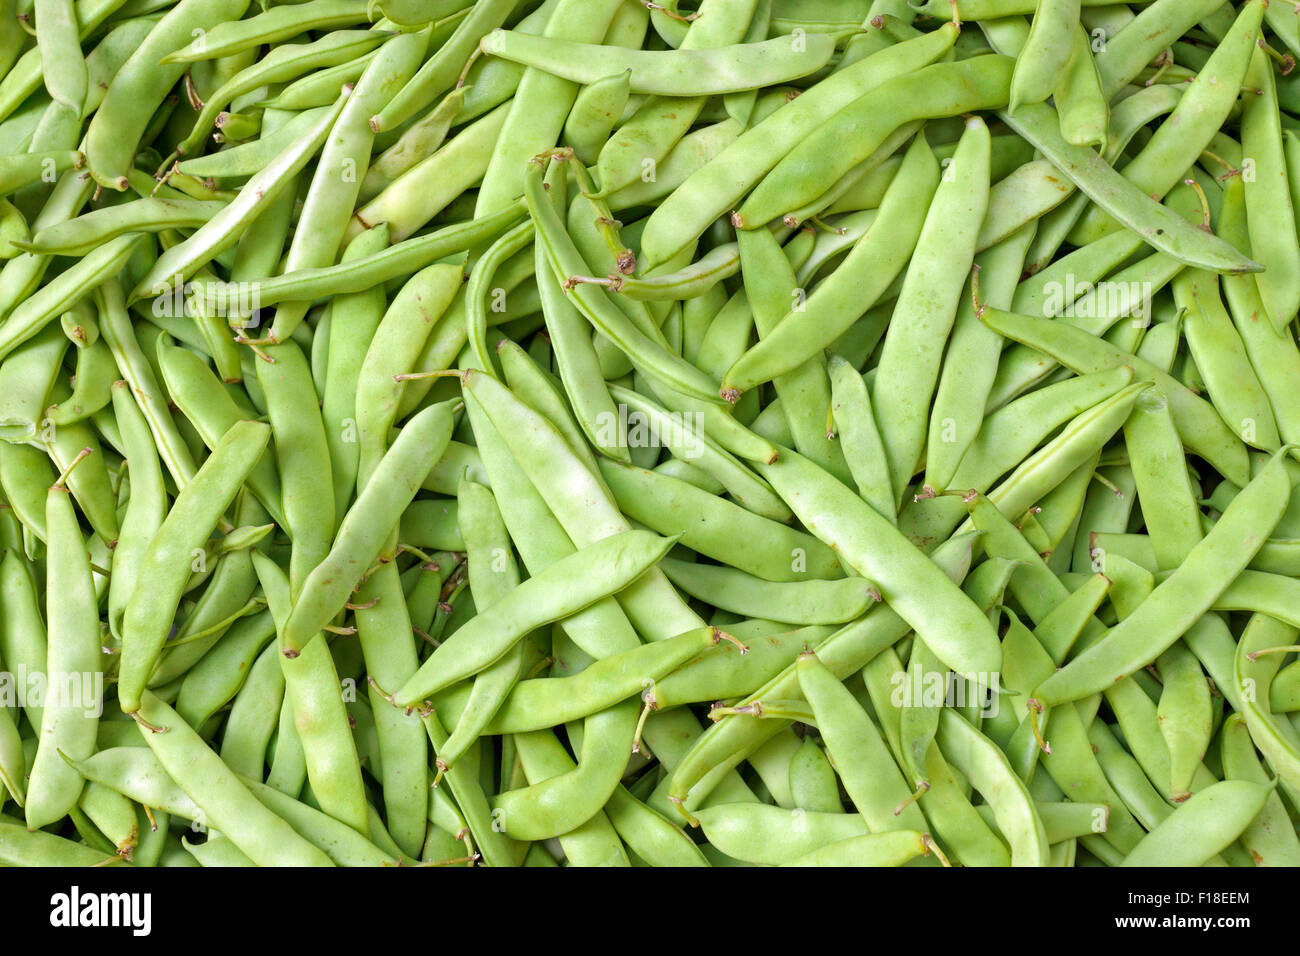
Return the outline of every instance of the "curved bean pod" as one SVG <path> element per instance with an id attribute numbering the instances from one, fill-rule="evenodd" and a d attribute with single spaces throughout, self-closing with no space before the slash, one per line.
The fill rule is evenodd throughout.
<path id="1" fill-rule="evenodd" d="M 1242 780 L 1228 780 L 1214 784 L 1191 797 L 1145 837 L 1124 859 L 1120 866 L 1200 866 L 1237 839 L 1263 808 L 1273 787 Z"/>
<path id="2" fill-rule="evenodd" d="M 416 705 L 439 690 L 477 672 L 494 662 L 528 631 L 560 619 L 626 587 L 660 559 L 676 541 L 642 531 L 628 531 L 602 539 L 553 564 L 515 589 L 509 596 L 479 613 L 472 621 L 441 644 L 409 681 L 395 692 L 394 699 L 398 706 L 407 707 Z"/>
<path id="3" fill-rule="evenodd" d="M 780 461 L 759 469 L 807 527 L 836 550 L 850 566 L 878 586 L 885 602 L 911 623 L 938 657 L 960 674 L 993 674 L 1000 669 L 1000 651 L 997 638 L 985 616 L 934 563 L 903 538 L 899 531 L 843 486 L 796 453 L 783 451 Z"/>
<path id="4" fill-rule="evenodd" d="M 674 96 L 715 95 L 742 91 L 783 83 L 813 73 L 829 60 L 835 44 L 831 37 L 817 34 L 808 35 L 801 44 L 779 37 L 763 42 L 705 49 L 656 52 L 617 49 L 498 29 L 484 37 L 480 44 L 483 52 L 534 67 L 576 83 L 591 84 L 622 69 L 631 69 L 630 92 Z"/>
<path id="5" fill-rule="evenodd" d="M 1217 526 L 1194 547 L 1183 564 L 1153 592 L 1150 598 L 1099 641 L 1034 690 L 1034 697 L 1048 704 L 1073 700 L 1107 688 L 1114 682 L 1150 662 L 1208 609 L 1236 575 L 1245 568 L 1283 512 L 1292 487 L 1281 457 L 1278 453 L 1232 503 Z"/>
<path id="6" fill-rule="evenodd" d="M 309 572 L 281 632 L 281 644 L 286 656 L 295 657 L 345 605 L 349 595 L 381 552 L 406 506 L 410 503 L 435 460 L 450 441 L 453 422 L 451 410 L 445 402 L 423 410 L 407 422 L 395 442 L 384 455 L 344 519 L 326 557 Z"/>

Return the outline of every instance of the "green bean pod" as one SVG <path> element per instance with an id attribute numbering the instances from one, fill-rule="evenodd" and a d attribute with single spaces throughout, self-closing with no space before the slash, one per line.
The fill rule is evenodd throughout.
<path id="1" fill-rule="evenodd" d="M 716 628 L 704 628 L 686 632 L 673 638 L 636 648 L 596 661 L 572 677 L 523 680 L 513 688 L 485 729 L 492 733 L 517 733 L 557 726 L 606 708 L 649 687 L 652 694 L 664 678 L 695 659 L 707 656 L 734 656 L 738 652 L 718 646 L 721 638 Z M 706 650 L 720 647 L 716 654 L 706 655 Z"/>
<path id="2" fill-rule="evenodd" d="M 1230 505 L 1231 523 L 1222 524 L 1230 516 L 1227 511 L 1214 530 L 1192 549 L 1184 563 L 1136 610 L 1097 643 L 1034 689 L 1035 698 L 1052 703 L 1074 700 L 1101 690 L 1153 660 L 1211 605 L 1237 572 L 1243 569 L 1282 514 L 1291 486 L 1280 455 L 1274 455 L 1268 465 Z M 1125 641 L 1125 634 L 1141 635 L 1141 641 Z M 1223 574 L 1225 568 L 1230 571 L 1226 581 Z"/>
<path id="3" fill-rule="evenodd" d="M 411 501 L 432 464 L 451 439 L 452 411 L 445 403 L 429 407 L 411 419 L 377 465 L 369 481 L 346 514 L 327 555 L 309 572 L 281 632 L 281 645 L 287 657 L 296 656 L 343 607 L 352 591 L 378 556 L 398 522 L 401 512 Z"/>
<path id="4" fill-rule="evenodd" d="M 285 529 L 291 539 L 293 548 L 290 567 L 291 590 L 297 594 L 306 576 L 329 552 L 332 532 L 336 521 L 327 437 L 306 358 L 295 343 L 287 342 L 266 348 L 264 361 L 257 362 L 257 378 L 266 398 L 274 442 L 276 468 L 280 477 Z"/>
<path id="5" fill-rule="evenodd" d="M 365 792 L 355 742 L 341 695 L 339 674 L 326 641 L 313 641 L 295 658 L 280 654 L 286 687 L 286 698 L 293 711 L 294 721 L 302 747 L 306 773 L 318 802 L 329 815 L 364 835 L 369 831 Z M 254 553 L 253 560 L 278 632 L 282 634 L 290 610 L 288 577 L 265 555 Z"/>
<path id="6" fill-rule="evenodd" d="M 185 71 L 184 65 L 174 63 L 160 64 L 160 60 L 182 45 L 192 29 L 209 30 L 226 21 L 238 21 L 249 5 L 248 0 L 181 0 L 158 23 L 115 75 L 87 130 L 85 151 L 91 176 L 102 186 L 122 191 L 127 188 L 127 172 L 154 110 Z"/>
<path id="7" fill-rule="evenodd" d="M 1257 865 L 1272 866 L 1292 865 L 1289 861 L 1300 859 L 1300 841 L 1286 818 L 1286 812 L 1280 796 L 1274 791 L 1266 798 L 1264 809 L 1247 827 L 1241 838 Z M 1225 719 L 1221 731 L 1222 760 L 1225 778 L 1247 780 L 1262 785 L 1270 785 L 1271 779 L 1259 760 L 1244 717 L 1240 714 L 1232 714 Z"/>
<path id="8" fill-rule="evenodd" d="M 1194 795 L 1151 832 L 1123 859 L 1122 866 L 1193 866 L 1200 865 L 1233 842 L 1259 813 L 1272 791 L 1272 787 L 1243 780 L 1228 780 L 1217 783 Z"/>
<path id="9" fill-rule="evenodd" d="M 710 844 L 732 857 L 759 865 L 778 865 L 791 864 L 846 840 L 867 837 L 867 825 L 857 816 L 841 813 L 822 813 L 800 810 L 785 810 L 767 805 L 746 803 L 717 805 L 696 811 L 702 828 Z"/>
<path id="10" fill-rule="evenodd" d="M 39 740 L 28 783 L 24 808 L 28 826 L 36 830 L 58 820 L 79 803 L 83 779 L 60 755 L 82 760 L 93 752 L 98 716 L 102 711 L 102 678 L 97 607 L 86 546 L 66 487 L 56 483 L 48 492 L 46 510 L 47 542 L 47 615 L 49 648 L 45 669 L 46 681 L 53 695 L 43 708 Z"/>
<path id="11" fill-rule="evenodd" d="M 552 565 L 515 589 L 509 596 L 481 612 L 463 629 L 441 644 L 413 677 L 394 694 L 398 706 L 413 706 L 440 689 L 477 672 L 497 660 L 529 630 L 564 617 L 626 587 L 660 559 L 675 541 L 641 531 L 628 531 L 599 540 Z M 595 578 L 591 577 L 596 568 L 602 572 Z"/>
<path id="12" fill-rule="evenodd" d="M 119 703 L 126 714 L 138 710 L 142 693 L 168 633 L 188 573 L 193 551 L 202 545 L 260 457 L 270 437 L 270 427 L 254 422 L 239 422 L 226 433 L 190 483 L 179 494 L 140 563 L 137 584 L 125 608 L 122 621 L 122 653 L 118 692 Z"/>

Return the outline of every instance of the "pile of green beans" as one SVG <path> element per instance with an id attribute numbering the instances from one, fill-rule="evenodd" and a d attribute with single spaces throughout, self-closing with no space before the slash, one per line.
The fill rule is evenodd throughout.
<path id="1" fill-rule="evenodd" d="M 1296 4 L 1279 0 L 260 0 L 0 0 L 0 865 L 1300 866 L 1300 96 Z"/>

